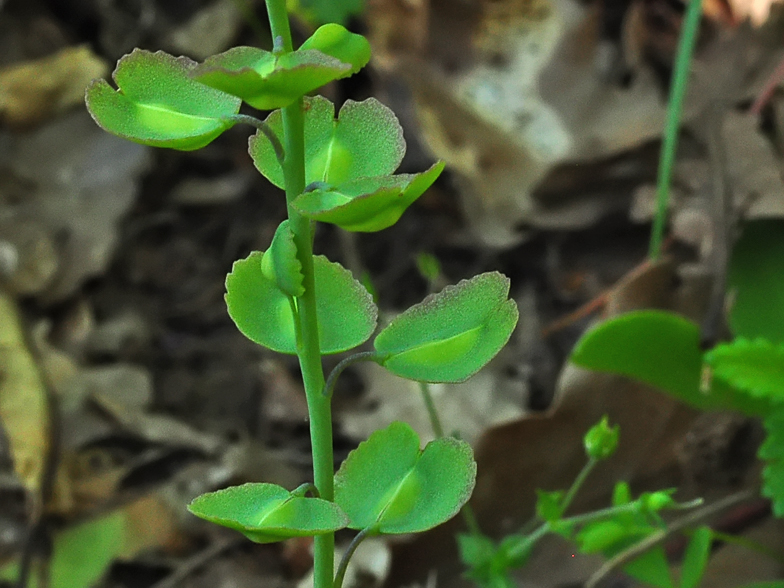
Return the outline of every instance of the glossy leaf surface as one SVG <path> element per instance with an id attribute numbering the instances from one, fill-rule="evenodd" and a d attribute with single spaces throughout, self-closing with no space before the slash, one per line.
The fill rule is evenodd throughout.
<path id="1" fill-rule="evenodd" d="M 316 182 L 323 182 L 334 185 L 362 178 L 389 175 L 397 169 L 405 152 L 405 144 L 401 127 L 393 112 L 374 98 L 359 102 L 348 100 L 340 110 L 338 118 L 334 119 L 334 105 L 325 98 L 319 96 L 305 99 L 304 130 L 305 134 L 306 186 Z M 250 139 L 249 151 L 258 170 L 278 188 L 284 188 L 283 171 L 269 140 L 262 134 L 258 133 Z M 265 122 L 282 141 L 282 116 L 279 110 L 272 112 Z"/>
<path id="2" fill-rule="evenodd" d="M 189 511 L 200 518 L 237 530 L 254 542 L 267 543 L 279 541 L 293 537 L 313 536 L 332 532 L 346 527 L 349 520 L 336 504 L 321 499 L 298 496 L 277 485 L 264 483 L 247 483 L 198 496 L 188 507 Z"/>
<path id="3" fill-rule="evenodd" d="M 334 186 L 328 186 L 306 192 L 295 199 L 293 206 L 302 214 L 314 220 L 335 224 L 346 230 L 356 232 L 373 232 L 385 229 L 395 224 L 409 206 L 424 193 L 437 178 L 445 165 L 440 161 L 421 174 L 404 174 L 360 179 Z"/>
<path id="4" fill-rule="evenodd" d="M 719 345 L 706 354 L 706 363 L 711 366 L 714 378 L 721 378 L 734 387 L 757 397 L 766 397 L 775 402 L 784 402 L 784 345 L 780 344 L 776 345 L 764 339 L 758 339 L 754 341 L 738 338 L 732 342 Z"/>
<path id="5" fill-rule="evenodd" d="M 226 280 L 226 300 L 229 314 L 241 332 L 252 341 L 278 352 L 296 354 L 296 338 L 292 307 L 296 300 L 284 293 L 275 282 L 265 277 L 262 268 L 264 253 L 254 252 L 247 258 L 236 262 Z M 333 354 L 353 348 L 367 340 L 375 329 L 377 310 L 369 293 L 349 272 L 338 264 L 330 262 L 323 256 L 314 256 L 314 263 L 317 297 L 320 349 L 322 354 Z"/>
<path id="6" fill-rule="evenodd" d="M 747 223 L 733 250 L 728 273 L 728 289 L 730 294 L 731 306 L 729 321 L 732 331 L 736 336 L 748 339 L 764 338 L 775 343 L 784 343 L 784 220 L 762 220 Z"/>
<path id="7" fill-rule="evenodd" d="M 234 124 L 231 117 L 239 111 L 240 99 L 195 82 L 189 75 L 198 64 L 184 57 L 176 58 L 161 51 L 154 53 L 136 49 L 119 60 L 113 76 L 119 90 L 115 90 L 104 80 L 97 80 L 91 83 L 86 92 L 87 107 L 94 119 L 104 130 L 135 142 L 147 145 L 185 150 L 199 149 L 209 143 Z"/>
<path id="8" fill-rule="evenodd" d="M 584 334 L 577 344 L 570 359 L 573 363 L 584 368 L 626 376 L 657 388 L 690 405 L 700 409 L 729 408 L 752 414 L 758 414 L 766 410 L 767 402 L 753 399 L 740 394 L 722 381 L 714 379 L 708 390 L 701 390 L 702 362 L 703 355 L 699 345 L 701 332 L 695 323 L 672 313 L 655 310 L 645 310 L 628 313 L 604 322 L 592 328 Z"/>
<path id="9" fill-rule="evenodd" d="M 352 33 L 339 24 L 332 22 L 321 26 L 300 46 L 299 51 L 312 50 L 317 50 L 350 66 L 349 74 L 355 74 L 369 62 L 371 55 L 370 44 L 364 36 Z"/>
<path id="10" fill-rule="evenodd" d="M 476 467 L 470 445 L 453 438 L 441 438 L 430 442 L 422 452 L 417 434 L 406 423 L 394 422 L 386 428 L 375 432 L 355 450 L 351 452 L 335 476 L 335 501 L 350 518 L 349 528 L 358 530 L 370 527 L 377 533 L 391 534 L 419 532 L 432 528 L 453 517 L 468 499 L 474 487 Z"/>
<path id="11" fill-rule="evenodd" d="M 374 342 L 374 346 L 379 355 L 379 363 L 395 374 L 409 379 L 428 382 L 460 382 L 474 374 L 490 361 L 507 342 L 517 322 L 518 312 L 516 304 L 508 298 L 509 280 L 498 272 L 488 272 L 460 282 L 426 298 L 423 302 L 408 309 L 397 317 L 379 333 Z"/>
<path id="12" fill-rule="evenodd" d="M 297 257 L 297 252 L 293 234 L 290 228 L 288 220 L 284 220 L 276 231 L 269 249 L 262 258 L 262 272 L 266 278 L 276 283 L 279 289 L 289 296 L 301 296 L 304 292 L 302 266 Z"/>

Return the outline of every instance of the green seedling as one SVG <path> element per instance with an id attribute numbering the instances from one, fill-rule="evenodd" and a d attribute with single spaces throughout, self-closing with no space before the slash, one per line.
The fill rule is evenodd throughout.
<path id="1" fill-rule="evenodd" d="M 628 484 L 620 482 L 615 486 L 611 507 L 584 514 L 565 516 L 575 496 L 597 464 L 613 455 L 618 446 L 620 430 L 618 426 L 610 427 L 605 417 L 586 433 L 583 444 L 588 462 L 567 491 L 537 491 L 536 517 L 518 532 L 506 536 L 498 543 L 478 532 L 460 535 L 458 539 L 461 558 L 468 568 L 467 576 L 483 588 L 512 588 L 516 585 L 510 573 L 526 564 L 538 542 L 547 534 L 557 534 L 573 543 L 578 552 L 585 554 L 601 554 L 610 562 L 616 561 L 627 574 L 644 583 L 659 588 L 675 588 L 665 553 L 659 542 L 670 530 L 660 515 L 662 511 L 695 507 L 700 501 L 683 504 L 676 503 L 672 496 L 674 489 L 645 493 L 633 500 Z M 701 527 L 694 532 L 687 549 L 681 573 L 680 588 L 695 588 L 704 573 L 712 538 L 711 529 Z"/>
<path id="2" fill-rule="evenodd" d="M 700 328 L 695 323 L 671 313 L 660 311 L 642 311 L 629 313 L 602 323 L 585 334 L 574 349 L 570 360 L 581 367 L 627 376 L 655 387 L 690 405 L 703 410 L 718 409 L 733 410 L 762 418 L 768 436 L 757 454 L 765 463 L 762 494 L 772 499 L 774 514 L 784 517 L 784 366 L 784 261 L 784 221 L 758 221 L 747 225 L 733 252 L 728 274 L 729 295 L 735 300 L 729 315 L 729 323 L 735 338 L 705 353 L 700 347 Z"/>
<path id="3" fill-rule="evenodd" d="M 489 362 L 509 339 L 519 314 L 509 295 L 509 280 L 495 272 L 485 273 L 436 293 L 390 322 L 372 341 L 372 350 L 350 355 L 325 379 L 321 356 L 352 350 L 373 338 L 379 313 L 368 290 L 340 265 L 312 252 L 314 224 L 328 222 L 350 231 L 373 232 L 390 226 L 434 183 L 444 166 L 439 162 L 423 173 L 394 175 L 406 151 L 402 130 L 393 112 L 374 99 L 345 103 L 336 116 L 334 104 L 322 97 L 304 96 L 323 85 L 357 72 L 371 57 L 368 41 L 336 24 L 323 25 L 297 49 L 293 49 L 285 0 L 266 0 L 274 46 L 272 51 L 240 46 L 198 64 L 186 58 L 137 50 L 121 59 L 113 76 L 118 89 L 99 79 L 87 89 L 86 104 L 98 124 L 105 130 L 142 144 L 184 150 L 202 148 L 235 124 L 248 124 L 257 129 L 249 144 L 249 153 L 258 171 L 285 192 L 288 218 L 280 224 L 268 248 L 236 261 L 225 282 L 228 313 L 247 338 L 275 352 L 298 355 L 310 417 L 314 483 L 291 492 L 273 484 L 248 484 L 203 495 L 189 506 L 195 515 L 238 531 L 260 543 L 313 535 L 315 588 L 340 588 L 349 558 L 364 536 L 418 532 L 437 526 L 457 514 L 472 494 L 476 468 L 469 445 L 455 439 L 441 438 L 421 449 L 418 435 L 404 423 L 394 423 L 373 435 L 352 452 L 336 474 L 333 469 L 331 396 L 342 369 L 355 361 L 375 361 L 397 375 L 424 382 L 457 382 L 467 379 Z M 334 532 L 344 528 L 360 531 L 334 573 Z M 275 109 L 264 120 L 238 112 L 242 101 L 258 109 Z"/>

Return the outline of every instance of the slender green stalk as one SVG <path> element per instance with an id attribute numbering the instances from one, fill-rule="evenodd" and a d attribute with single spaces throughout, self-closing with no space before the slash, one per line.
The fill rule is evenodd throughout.
<path id="1" fill-rule="evenodd" d="M 319 331 L 316 310 L 316 298 L 312 246 L 313 237 L 310 221 L 296 212 L 290 203 L 305 190 L 304 128 L 303 100 L 299 99 L 293 104 L 282 109 L 282 116 L 284 139 L 284 172 L 289 223 L 302 267 L 304 294 L 296 299 L 298 327 L 301 334 L 297 349 L 308 406 L 313 460 L 314 482 L 322 499 L 330 501 L 334 500 L 334 465 L 332 436 L 331 400 L 322 394 L 325 383 L 319 344 Z M 314 537 L 314 588 L 328 588 L 332 585 L 334 568 L 334 534 L 325 534 Z M 273 38 L 285 53 L 293 50 L 285 0 L 266 0 Z"/>
<path id="2" fill-rule="evenodd" d="M 354 538 L 349 545 L 340 562 L 334 579 L 333 588 L 342 588 L 342 586 L 349 563 L 351 558 L 361 543 L 371 533 L 371 528 L 369 527 L 359 532 Z"/>
<path id="3" fill-rule="evenodd" d="M 571 504 L 576 495 L 586 480 L 589 475 L 598 463 L 598 459 L 590 458 L 576 478 L 563 499 L 561 506 L 561 512 L 565 512 Z"/>
<path id="4" fill-rule="evenodd" d="M 678 47 L 668 104 L 667 118 L 658 171 L 657 184 L 657 209 L 652 230 L 648 258 L 655 262 L 660 257 L 669 200 L 669 193 L 678 141 L 684 99 L 692 57 L 698 34 L 701 15 L 701 0 L 689 0 Z"/>
<path id="5" fill-rule="evenodd" d="M 432 428 L 437 438 L 441 438 L 445 436 L 442 424 L 433 400 L 428 382 L 419 382 L 420 388 L 425 406 L 427 410 Z M 466 503 L 461 510 L 461 512 L 469 532 L 474 535 L 481 535 L 481 530 L 473 510 L 470 504 Z"/>

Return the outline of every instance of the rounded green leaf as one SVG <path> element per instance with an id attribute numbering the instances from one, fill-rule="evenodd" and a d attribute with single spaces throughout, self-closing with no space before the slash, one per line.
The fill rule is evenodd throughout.
<path id="1" fill-rule="evenodd" d="M 235 47 L 223 53 L 210 57 L 192 71 L 192 77 L 202 84 L 238 97 L 254 107 L 263 110 L 269 110 L 286 106 L 294 102 L 302 96 L 334 80 L 353 74 L 353 66 L 317 50 L 300 50 L 278 55 L 253 47 Z"/>
<path id="2" fill-rule="evenodd" d="M 254 252 L 248 257 L 236 262 L 226 280 L 226 300 L 229 314 L 241 332 L 252 341 L 278 352 L 290 354 L 296 354 L 296 339 L 292 307 L 297 301 L 283 292 L 276 283 L 265 276 L 262 270 L 263 252 Z M 322 354 L 334 354 L 356 347 L 368 339 L 375 329 L 377 310 L 369 293 L 347 270 L 338 264 L 330 262 L 323 256 L 313 256 L 316 285 L 320 348 Z"/>
<path id="3" fill-rule="evenodd" d="M 628 313 L 603 322 L 587 331 L 578 342 L 573 351 L 570 361 L 583 368 L 626 376 L 657 388 L 690 405 L 703 410 L 726 408 L 739 410 L 747 414 L 758 414 L 765 411 L 768 404 L 740 394 L 722 381 L 713 379 L 708 390 L 703 390 L 701 383 L 703 363 L 703 354 L 700 348 L 700 329 L 695 323 L 672 313 L 655 310 L 642 310 Z"/>
<path id="4" fill-rule="evenodd" d="M 374 346 L 379 356 L 379 363 L 395 374 L 409 379 L 428 382 L 460 382 L 473 375 L 489 362 L 507 342 L 517 322 L 518 312 L 515 301 L 508 299 L 509 279 L 497 272 L 489 272 L 461 282 L 427 298 L 396 317 L 375 339 Z"/>
<path id="5" fill-rule="evenodd" d="M 356 232 L 372 232 L 382 230 L 396 223 L 405 210 L 429 188 L 444 168 L 443 162 L 438 162 L 425 172 L 418 174 L 406 174 L 359 179 L 336 186 L 329 186 L 305 192 L 294 200 L 293 205 L 300 213 L 314 220 L 335 224 L 346 230 Z"/>
<path id="6" fill-rule="evenodd" d="M 349 528 L 358 529 L 372 528 L 375 533 L 391 534 L 420 532 L 434 527 L 448 520 L 458 513 L 470 496 L 475 483 L 476 467 L 470 445 L 453 438 L 441 438 L 431 442 L 421 452 L 419 438 L 410 426 L 401 422 L 393 422 L 389 427 L 375 432 L 355 450 L 351 452 L 335 476 L 335 501 L 349 517 Z"/>
<path id="7" fill-rule="evenodd" d="M 764 339 L 758 339 L 754 341 L 739 338 L 730 343 L 720 344 L 706 354 L 706 362 L 712 369 L 714 378 L 720 378 L 736 388 L 743 390 L 756 397 L 766 397 L 775 402 L 781 403 L 784 399 L 784 345 L 776 345 Z"/>
<path id="8" fill-rule="evenodd" d="M 277 229 L 268 250 L 262 259 L 262 272 L 266 278 L 275 282 L 279 289 L 289 296 L 301 296 L 304 292 L 302 266 L 297 257 L 297 252 L 293 234 L 290 228 L 288 220 L 284 220 Z"/>
<path id="9" fill-rule="evenodd" d="M 341 109 L 337 121 L 334 117 L 334 105 L 325 98 L 319 96 L 304 99 L 304 116 L 306 183 L 325 182 L 334 185 L 362 178 L 389 175 L 397 169 L 405 152 L 405 143 L 402 129 L 393 112 L 373 97 L 359 103 L 348 99 Z M 273 148 L 268 139 L 261 132 L 250 138 L 249 151 L 257 168 L 267 179 L 280 188 L 284 187 L 283 172 Z M 265 122 L 282 141 L 282 116 L 279 110 L 270 114 Z"/>
<path id="10" fill-rule="evenodd" d="M 204 494 L 192 501 L 188 508 L 191 513 L 205 520 L 237 530 L 254 542 L 267 543 L 279 541 L 294 537 L 314 536 L 332 532 L 347 527 L 348 518 L 335 503 L 320 499 L 298 496 L 277 485 L 265 483 L 248 483 Z"/>
<path id="11" fill-rule="evenodd" d="M 749 339 L 763 338 L 776 343 L 784 343 L 784 220 L 763 220 L 748 223 L 733 250 L 728 275 L 728 287 L 732 303 L 729 320 L 732 331 L 737 336 Z"/>
<path id="12" fill-rule="evenodd" d="M 301 46 L 298 51 L 311 50 L 317 50 L 340 61 L 351 65 L 350 74 L 356 73 L 369 62 L 371 54 L 370 43 L 361 35 L 352 33 L 339 24 L 329 23 L 318 28 Z"/>
<path id="13" fill-rule="evenodd" d="M 192 80 L 189 75 L 198 64 L 184 57 L 177 58 L 160 51 L 156 53 L 135 49 L 132 53 L 121 58 L 113 74 L 118 90 L 114 90 L 105 80 L 94 80 L 86 90 L 87 107 L 97 124 L 107 131 L 135 142 L 147 145 L 185 150 L 193 150 L 205 146 L 234 124 L 232 118 L 239 110 L 241 100 L 217 90 L 209 88 Z"/>

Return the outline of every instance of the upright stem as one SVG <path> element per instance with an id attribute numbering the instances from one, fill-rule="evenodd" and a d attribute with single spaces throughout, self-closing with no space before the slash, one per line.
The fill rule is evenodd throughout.
<path id="1" fill-rule="evenodd" d="M 678 140 L 682 110 L 692 56 L 697 37 L 701 15 L 701 0 L 691 0 L 688 4 L 677 51 L 673 74 L 663 141 L 658 171 L 657 186 L 657 208 L 651 235 L 649 251 L 649 260 L 656 261 L 660 256 L 669 199 L 669 192 Z"/>
<path id="2" fill-rule="evenodd" d="M 319 330 L 316 311 L 316 297 L 312 245 L 313 236 L 310 221 L 296 212 L 290 204 L 305 188 L 304 128 L 303 99 L 282 109 L 285 157 L 283 166 L 289 222 L 297 249 L 298 258 L 302 266 L 304 294 L 296 299 L 298 324 L 300 336 L 297 349 L 308 406 L 313 462 L 314 483 L 322 499 L 332 501 L 334 497 L 333 477 L 334 473 L 331 409 L 330 399 L 322 394 L 325 382 L 319 346 Z M 325 534 L 314 538 L 314 588 L 330 588 L 333 582 L 334 564 L 334 534 Z M 266 0 L 273 39 L 280 39 L 283 51 L 293 51 L 285 0 Z"/>

